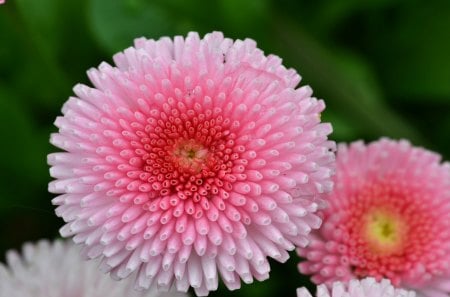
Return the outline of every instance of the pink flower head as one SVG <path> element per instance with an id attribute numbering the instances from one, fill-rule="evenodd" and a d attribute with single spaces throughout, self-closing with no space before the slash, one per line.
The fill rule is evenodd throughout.
<path id="1" fill-rule="evenodd" d="M 136 286 L 140 288 L 176 286 L 181 292 L 193 287 L 198 295 L 207 295 L 210 290 L 217 290 L 219 275 L 229 289 L 240 288 L 240 279 L 247 283 L 268 278 L 270 268 L 267 256 L 283 261 L 288 259 L 288 251 L 307 244 L 309 231 L 320 226 L 322 220 L 314 213 L 322 204 L 322 194 L 332 189 L 331 176 L 334 164 L 334 143 L 326 139 L 332 126 L 320 122 L 320 114 L 324 108 L 323 101 L 312 98 L 310 87 L 295 88 L 301 77 L 293 70 L 286 70 L 277 56 L 265 56 L 252 40 L 230 40 L 217 33 L 208 34 L 202 39 L 194 32 L 186 37 L 164 38 L 157 40 L 137 39 L 134 46 L 114 56 L 115 67 L 105 63 L 87 73 L 95 88 L 79 85 L 74 88 L 77 97 L 70 98 L 62 109 L 64 116 L 57 118 L 55 123 L 60 132 L 51 136 L 51 143 L 66 151 L 49 155 L 50 173 L 56 180 L 49 183 L 49 191 L 60 195 L 52 201 L 58 206 L 56 213 L 68 223 L 60 230 L 63 237 L 74 236 L 74 241 L 84 244 L 87 258 L 102 258 L 101 269 L 119 280 L 137 271 Z"/>
<path id="2" fill-rule="evenodd" d="M 354 279 L 345 284 L 338 281 L 333 283 L 331 287 L 331 295 L 326 285 L 318 285 L 316 295 L 318 297 L 391 297 L 415 297 L 416 293 L 413 291 L 409 291 L 402 289 L 397 289 L 393 287 L 388 279 L 382 279 L 379 283 L 373 278 L 365 278 L 364 280 L 358 280 Z M 297 289 L 297 297 L 313 297 L 305 287 Z"/>
<path id="3" fill-rule="evenodd" d="M 409 142 L 383 139 L 366 145 L 360 142 L 338 146 L 335 188 L 328 199 L 330 207 L 323 211 L 324 222 L 322 228 L 314 234 L 314 239 L 307 249 L 298 249 L 299 255 L 305 257 L 306 261 L 299 264 L 300 273 L 313 274 L 312 280 L 318 284 L 325 283 L 329 285 L 336 280 L 347 281 L 356 277 L 372 276 L 378 278 L 389 278 L 394 285 L 417 290 L 419 295 L 437 297 L 449 295 L 450 288 L 450 167 L 448 163 L 441 164 L 439 155 L 421 148 L 412 147 Z"/>
<path id="4" fill-rule="evenodd" d="M 104 297 L 186 297 L 190 295 L 173 291 L 161 293 L 155 290 L 142 292 L 134 291 L 131 282 L 117 282 L 102 274 L 98 273 L 96 262 L 85 262 L 80 256 L 80 249 L 70 242 L 61 241 L 49 242 L 44 239 L 35 244 L 27 243 L 23 246 L 22 255 L 12 250 L 6 254 L 7 265 L 3 266 L 0 262 L 0 296 L 5 297 Z"/>

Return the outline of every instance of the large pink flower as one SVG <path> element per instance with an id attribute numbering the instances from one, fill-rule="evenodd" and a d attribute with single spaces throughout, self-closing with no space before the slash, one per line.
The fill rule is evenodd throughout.
<path id="1" fill-rule="evenodd" d="M 325 103 L 312 97 L 310 87 L 295 88 L 301 77 L 293 70 L 286 70 L 277 56 L 265 56 L 252 40 L 234 41 L 224 38 L 221 33 L 208 34 L 202 39 L 193 32 L 185 39 L 179 37 L 156 40 L 137 39 L 134 46 L 114 56 L 115 68 L 105 63 L 87 73 L 96 88 L 79 85 L 74 88 L 77 97 L 70 98 L 63 107 L 63 116 L 55 120 L 60 132 L 51 136 L 51 143 L 66 151 L 49 155 L 50 173 L 56 180 L 49 183 L 49 191 L 60 195 L 52 201 L 59 206 L 56 211 L 67 223 L 60 231 L 63 236 L 74 236 L 74 242 L 85 244 L 85 254 L 90 258 L 102 257 L 102 269 L 116 278 L 124 278 L 137 270 L 136 286 L 143 288 L 154 286 L 166 288 L 174 284 L 181 292 L 193 287 L 200 296 L 218 287 L 218 274 L 229 289 L 240 288 L 240 279 L 247 283 L 268 278 L 270 268 L 267 256 L 283 261 L 289 258 L 287 251 L 307 245 L 309 230 L 318 228 L 322 222 L 315 212 L 322 204 L 322 193 L 330 191 L 334 160 L 334 143 L 326 139 L 332 126 L 320 123 L 320 115 Z"/>
<path id="2" fill-rule="evenodd" d="M 324 283 L 329 284 L 336 280 L 347 281 L 356 277 L 372 276 L 378 278 L 389 278 L 394 285 L 417 290 L 419 295 L 437 297 L 448 296 L 450 288 L 450 167 L 448 163 L 441 164 L 439 155 L 421 148 L 412 147 L 407 141 L 382 140 L 365 145 L 361 142 L 338 146 L 335 188 L 329 198 L 330 207 L 323 212 L 324 223 L 321 229 L 314 234 L 314 239 L 307 249 L 297 251 L 307 260 L 299 264 L 300 272 L 315 275 L 311 278 L 316 284 Z"/>

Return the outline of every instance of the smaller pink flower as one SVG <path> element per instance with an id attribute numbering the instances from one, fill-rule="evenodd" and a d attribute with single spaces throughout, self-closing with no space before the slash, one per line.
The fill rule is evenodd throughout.
<path id="1" fill-rule="evenodd" d="M 382 139 L 366 145 L 360 141 L 347 145 L 343 144 L 338 147 L 335 181 L 335 189 L 329 196 L 329 207 L 322 212 L 323 222 L 322 228 L 313 234 L 313 240 L 307 249 L 298 249 L 298 254 L 307 260 L 298 265 L 301 273 L 313 275 L 312 282 L 331 286 L 333 281 L 343 281 L 370 276 L 378 279 L 387 278 L 396 286 L 415 290 L 421 296 L 436 297 L 449 296 L 450 290 L 450 169 L 449 163 L 441 163 L 440 155 L 422 148 L 413 147 L 409 142 Z"/>
<path id="2" fill-rule="evenodd" d="M 402 289 L 397 289 L 392 286 L 389 280 L 384 279 L 378 282 L 373 278 L 366 278 L 362 280 L 353 279 L 349 283 L 333 282 L 331 294 L 325 285 L 318 285 L 316 295 L 318 297 L 394 297 L 413 297 L 416 295 L 414 291 L 409 291 Z M 304 287 L 297 289 L 297 297 L 312 297 L 309 291 Z"/>
<path id="3" fill-rule="evenodd" d="M 5 0 L 0 0 L 0 5 L 5 3 Z"/>

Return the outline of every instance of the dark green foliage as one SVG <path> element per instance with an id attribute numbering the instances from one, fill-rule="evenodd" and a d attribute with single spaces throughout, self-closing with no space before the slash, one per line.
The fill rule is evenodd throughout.
<path id="1" fill-rule="evenodd" d="M 266 53 L 275 53 L 283 58 L 286 66 L 296 68 L 303 78 L 302 84 L 310 84 L 318 97 L 325 98 L 328 107 L 323 116 L 324 121 L 332 121 L 335 131 L 332 137 L 337 141 L 372 140 L 384 136 L 409 139 L 414 143 L 437 151 L 450 158 L 450 39 L 450 1 L 346 0 L 342 1 L 236 0 L 189 1 L 177 0 L 80 0 L 76 1 L 40 0 L 10 0 L 0 8 L 0 259 L 7 249 L 20 247 L 24 241 L 57 237 L 62 221 L 56 218 L 47 187 L 49 178 L 45 155 L 56 150 L 48 144 L 49 133 L 56 131 L 52 124 L 65 100 L 72 95 L 72 86 L 79 82 L 88 83 L 85 71 L 103 61 L 111 62 L 113 54 L 131 45 L 134 38 L 142 36 L 157 38 L 164 35 L 186 34 L 190 30 L 203 34 L 213 30 L 222 30 L 230 38 L 254 38 Z M 300 276 L 296 269 L 297 258 L 293 253 L 290 261 L 284 265 L 272 263 L 272 276 L 269 281 L 252 285 L 231 293 L 222 288 L 209 296 L 295 296 L 295 287 L 309 285 L 307 277 Z"/>

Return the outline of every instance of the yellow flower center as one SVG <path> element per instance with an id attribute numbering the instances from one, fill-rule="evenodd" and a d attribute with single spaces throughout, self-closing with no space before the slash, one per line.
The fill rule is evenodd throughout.
<path id="1" fill-rule="evenodd" d="M 364 229 L 367 240 L 372 251 L 379 254 L 391 254 L 400 250 L 406 233 L 406 225 L 402 218 L 391 211 L 384 209 L 375 209 L 366 214 Z"/>
<path id="2" fill-rule="evenodd" d="M 184 141 L 176 144 L 174 149 L 172 153 L 172 157 L 174 158 L 174 162 L 177 166 L 185 171 L 189 171 L 192 173 L 196 173 L 200 172 L 204 165 L 209 154 L 207 149 L 200 144 L 192 140 Z"/>

